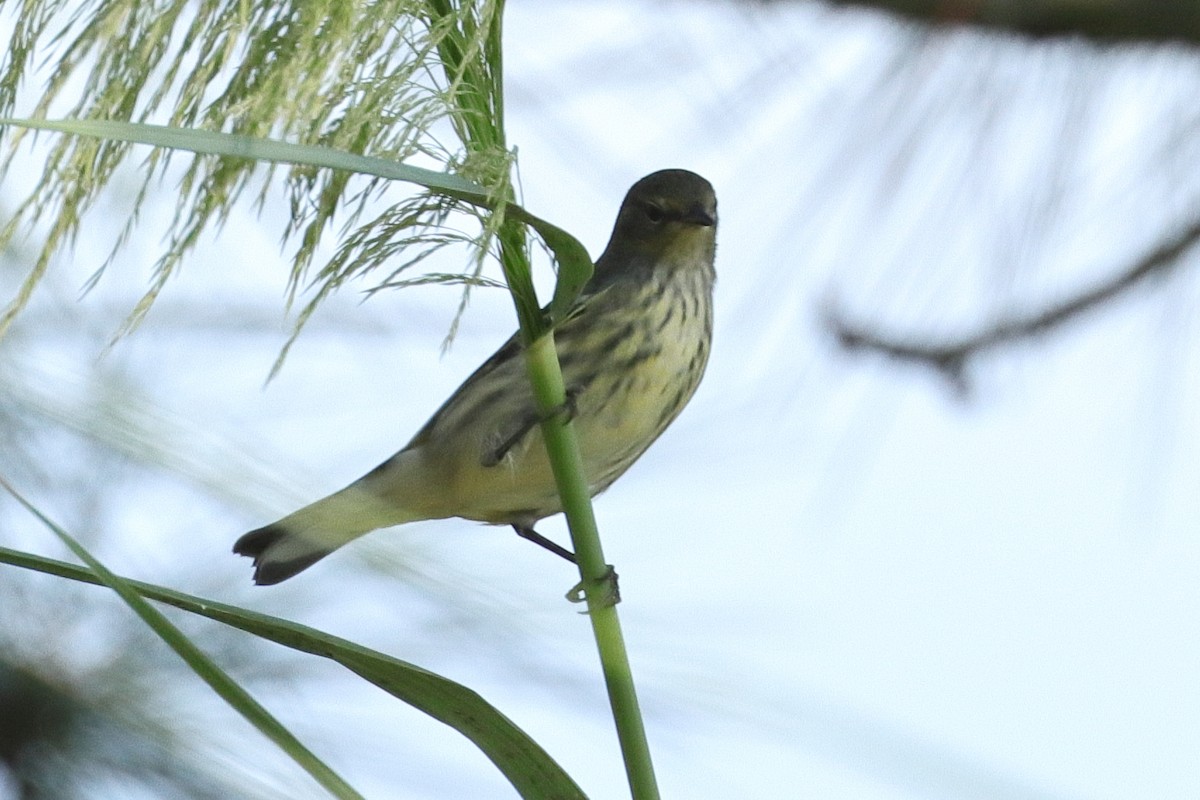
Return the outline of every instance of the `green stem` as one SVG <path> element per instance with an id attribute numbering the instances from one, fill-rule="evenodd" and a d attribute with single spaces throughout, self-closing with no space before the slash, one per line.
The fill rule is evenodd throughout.
<path id="1" fill-rule="evenodd" d="M 549 320 L 542 311 L 534 289 L 523 227 L 511 217 L 501 222 L 499 237 L 501 264 L 516 307 L 528 372 L 539 411 L 543 413 L 542 433 L 571 534 L 629 782 L 633 800 L 658 800 L 659 794 L 628 658 L 615 606 L 605 603 L 604 585 L 610 576 L 601 546 L 578 442 L 572 425 L 554 412 L 564 406 L 566 395 Z M 461 134 L 468 151 L 504 150 L 502 36 L 503 0 L 498 0 L 484 51 L 489 69 L 478 69 L 478 62 L 465 62 L 466 51 L 461 42 L 470 41 L 463 28 L 439 40 L 438 49 L 449 83 L 455 83 L 460 75 L 473 91 L 459 97 L 474 108 L 463 109 Z M 429 0 L 433 19 L 445 19 L 453 14 L 452 0 Z M 562 312 L 560 297 L 571 297 L 579 288 L 568 285 L 565 292 L 558 292 L 550 309 Z"/>
<path id="2" fill-rule="evenodd" d="M 526 363 L 539 409 L 545 416 L 542 432 L 570 530 L 607 688 L 633 800 L 657 800 L 659 793 L 616 606 L 604 603 L 604 582 L 609 576 L 590 499 L 590 493 L 577 440 L 572 424 L 553 412 L 565 403 L 565 388 L 551 331 L 533 341 L 526 349 Z"/>

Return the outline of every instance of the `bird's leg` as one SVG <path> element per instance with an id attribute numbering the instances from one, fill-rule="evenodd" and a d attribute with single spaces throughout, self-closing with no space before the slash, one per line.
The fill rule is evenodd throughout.
<path id="1" fill-rule="evenodd" d="M 514 433 L 505 439 L 494 448 L 486 452 L 481 460 L 482 467 L 495 467 L 520 440 L 532 430 L 538 424 L 559 415 L 565 415 L 564 422 L 573 420 L 576 415 L 578 390 L 574 389 L 567 389 L 563 404 L 544 414 L 528 414 L 521 422 Z"/>
<path id="2" fill-rule="evenodd" d="M 574 553 L 541 535 L 531 527 L 513 524 L 513 527 L 518 535 L 537 544 L 555 554 L 567 560 L 572 563 L 577 563 Z"/>
<path id="3" fill-rule="evenodd" d="M 606 565 L 606 572 L 594 583 L 598 584 L 599 598 L 598 602 L 602 606 L 613 606 L 621 601 L 617 574 L 612 565 Z M 511 525 L 518 535 L 533 542 L 573 563 L 578 563 L 575 554 L 538 533 L 531 526 Z M 589 581 L 581 581 L 566 593 L 566 598 L 573 603 L 581 603 L 587 601 L 585 587 Z"/>

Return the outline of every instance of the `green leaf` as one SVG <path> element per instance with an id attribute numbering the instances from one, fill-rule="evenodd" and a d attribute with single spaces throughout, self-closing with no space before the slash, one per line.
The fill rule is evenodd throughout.
<path id="1" fill-rule="evenodd" d="M 332 659 L 404 702 L 459 731 L 479 747 L 524 798 L 539 800 L 566 800 L 586 798 L 581 789 L 537 743 L 473 690 L 419 667 L 307 626 L 142 582 L 117 579 L 139 595 L 221 622 L 299 651 Z M 48 558 L 0 547 L 0 562 L 99 586 L 105 582 L 95 571 Z"/>
<path id="2" fill-rule="evenodd" d="M 0 126 L 13 126 L 149 145 L 204 154 L 241 158 L 266 162 L 305 165 L 342 170 L 420 185 L 432 191 L 472 205 L 496 210 L 497 201 L 480 185 L 456 175 L 317 145 L 302 145 L 266 138 L 141 123 L 101 120 L 44 120 L 0 118 Z M 562 318 L 592 274 L 593 264 L 585 247 L 571 234 L 515 204 L 505 203 L 505 214 L 534 228 L 552 252 L 559 266 L 558 282 L 549 309 L 552 324 Z"/>
<path id="3" fill-rule="evenodd" d="M 362 796 L 310 751 L 287 729 L 195 645 L 159 611 L 146 602 L 129 582 L 112 573 L 71 536 L 34 506 L 0 477 L 0 485 L 49 528 L 91 569 L 90 573 L 77 567 L 72 568 L 90 575 L 90 582 L 107 586 L 115 591 L 130 608 L 207 683 L 229 704 L 284 751 L 335 797 L 362 800 Z"/>
<path id="4" fill-rule="evenodd" d="M 586 250 L 579 241 L 565 231 L 541 220 L 535 223 L 530 220 L 524 220 L 531 224 L 555 255 L 559 268 L 556 286 L 549 308 L 549 312 L 552 322 L 558 322 L 564 318 L 577 297 L 592 275 L 594 267 L 592 260 Z"/>

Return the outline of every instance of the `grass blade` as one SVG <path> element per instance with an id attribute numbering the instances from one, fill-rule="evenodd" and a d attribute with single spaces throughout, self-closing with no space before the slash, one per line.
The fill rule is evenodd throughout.
<path id="1" fill-rule="evenodd" d="M 159 611 L 146 602 L 130 584 L 110 571 L 87 551 L 82 545 L 14 489 L 7 481 L 0 477 L 0 485 L 62 540 L 90 569 L 93 582 L 113 589 L 130 608 L 207 683 L 223 699 L 285 752 L 335 797 L 361 800 L 362 796 L 308 749 L 261 705 L 198 648 Z"/>
<path id="2" fill-rule="evenodd" d="M 481 749 L 524 798 L 540 800 L 587 800 L 583 792 L 552 758 L 533 739 L 471 689 L 409 663 L 303 625 L 142 582 L 118 579 L 134 593 L 234 627 L 299 651 L 328 658 L 339 663 L 390 694 L 459 731 Z M 86 568 L 48 558 L 0 547 L 0 562 L 97 586 L 106 584 L 99 575 Z"/>

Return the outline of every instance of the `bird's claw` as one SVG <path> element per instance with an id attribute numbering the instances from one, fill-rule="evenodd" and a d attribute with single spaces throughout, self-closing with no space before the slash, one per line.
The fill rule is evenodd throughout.
<path id="1" fill-rule="evenodd" d="M 621 600 L 617 573 L 612 565 L 606 565 L 606 570 L 600 578 L 593 580 L 582 580 L 568 591 L 565 596 L 568 601 L 574 603 L 583 603 L 588 601 L 589 589 L 593 592 L 594 601 L 588 606 L 605 607 L 615 606 Z"/>
<path id="2" fill-rule="evenodd" d="M 580 390 L 576 387 L 568 387 L 565 391 L 564 402 L 552 411 L 546 416 L 550 418 L 560 415 L 564 423 L 572 422 L 576 418 L 578 411 L 578 401 Z"/>
<path id="3" fill-rule="evenodd" d="M 479 462 L 486 468 L 496 467 L 520 441 L 541 422 L 560 417 L 565 424 L 574 420 L 577 414 L 579 389 L 570 388 L 566 390 L 564 402 L 544 414 L 530 413 L 522 422 L 513 434 L 482 454 Z"/>

